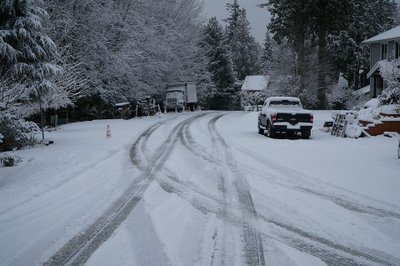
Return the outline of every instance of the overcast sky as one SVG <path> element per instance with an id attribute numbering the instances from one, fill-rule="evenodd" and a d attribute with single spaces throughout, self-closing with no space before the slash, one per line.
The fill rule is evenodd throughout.
<path id="1" fill-rule="evenodd" d="M 270 15 L 266 9 L 257 7 L 258 4 L 267 2 L 264 0 L 238 0 L 238 2 L 241 7 L 246 9 L 247 14 L 247 18 L 249 21 L 252 29 L 252 33 L 256 40 L 261 44 L 263 43 L 265 35 L 266 30 L 266 26 L 270 19 Z M 204 0 L 204 6 L 205 16 L 208 18 L 212 17 L 216 17 L 221 20 L 227 18 L 228 14 L 226 8 L 226 3 L 233 3 L 233 0 Z"/>

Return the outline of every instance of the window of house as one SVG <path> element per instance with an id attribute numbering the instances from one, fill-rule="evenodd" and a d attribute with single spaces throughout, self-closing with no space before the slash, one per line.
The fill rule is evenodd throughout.
<path id="1" fill-rule="evenodd" d="M 396 42 L 395 45 L 395 59 L 398 59 L 400 56 L 400 47 L 399 42 Z"/>
<path id="2" fill-rule="evenodd" d="M 387 46 L 389 45 L 385 44 L 382 44 L 381 47 L 381 59 L 387 59 L 388 57 L 387 48 L 388 48 Z"/>

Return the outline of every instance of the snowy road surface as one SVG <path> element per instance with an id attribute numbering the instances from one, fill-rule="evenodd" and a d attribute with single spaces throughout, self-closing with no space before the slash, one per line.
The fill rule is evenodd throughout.
<path id="1" fill-rule="evenodd" d="M 319 130 L 323 122 L 331 117 L 329 112 L 321 111 L 315 113 L 315 125 L 310 139 L 270 139 L 257 133 L 257 112 L 197 112 L 127 120 L 106 120 L 69 124 L 47 134 L 56 144 L 14 152 L 24 160 L 14 168 L 0 168 L 0 265 L 277 265 L 400 265 L 400 162 L 396 156 L 396 138 L 377 137 L 357 139 L 336 138 Z M 107 123 L 111 127 L 112 139 L 105 139 Z"/>

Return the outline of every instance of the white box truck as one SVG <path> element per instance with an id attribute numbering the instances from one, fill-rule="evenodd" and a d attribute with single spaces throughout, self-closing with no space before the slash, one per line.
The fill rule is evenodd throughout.
<path id="1" fill-rule="evenodd" d="M 177 110 L 178 111 L 189 110 L 194 111 L 197 107 L 197 91 L 195 82 L 183 82 L 181 83 L 168 84 L 166 88 L 166 107 L 167 111 L 173 111 Z"/>

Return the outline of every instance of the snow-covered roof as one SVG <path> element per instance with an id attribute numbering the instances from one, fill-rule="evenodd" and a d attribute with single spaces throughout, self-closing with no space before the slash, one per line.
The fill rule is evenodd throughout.
<path id="1" fill-rule="evenodd" d="M 242 91 L 261 91 L 267 88 L 268 86 L 269 81 L 270 77 L 269 76 L 259 75 L 256 75 L 252 76 L 246 76 L 245 80 L 241 88 Z"/>
<path id="2" fill-rule="evenodd" d="M 374 43 L 376 42 L 387 41 L 395 39 L 400 39 L 400 26 L 398 26 L 394 28 L 377 35 L 363 42 L 366 43 Z"/>
<path id="3" fill-rule="evenodd" d="M 364 87 L 359 89 L 352 92 L 352 94 L 356 96 L 360 96 L 368 94 L 370 91 L 370 85 L 368 85 Z"/>
<path id="4" fill-rule="evenodd" d="M 375 64 L 370 70 L 367 74 L 367 78 L 369 78 L 378 70 L 379 70 L 382 65 L 388 62 L 385 58 L 384 60 L 381 60 L 375 63 Z"/>

